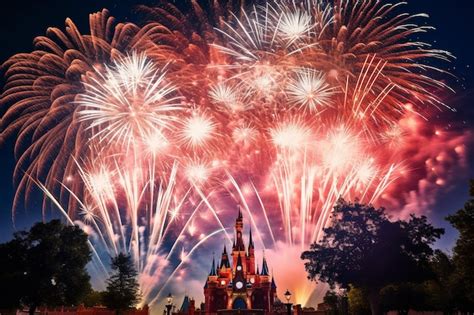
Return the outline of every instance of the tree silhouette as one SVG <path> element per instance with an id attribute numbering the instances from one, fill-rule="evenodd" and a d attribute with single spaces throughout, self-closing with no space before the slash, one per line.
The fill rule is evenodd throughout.
<path id="1" fill-rule="evenodd" d="M 28 306 L 30 315 L 35 313 L 36 307 L 46 305 L 50 306 L 71 305 L 78 305 L 90 290 L 89 276 L 85 268 L 91 258 L 91 254 L 87 241 L 87 236 L 79 227 L 63 225 L 59 220 L 54 220 L 47 223 L 36 223 L 29 232 L 19 232 L 15 234 L 13 240 L 0 246 L 0 286 L 2 293 L 8 294 L 12 297 L 10 307 L 16 307 L 20 304 Z"/>
<path id="2" fill-rule="evenodd" d="M 118 314 L 127 309 L 135 307 L 139 300 L 139 286 L 137 280 L 137 272 L 130 256 L 120 253 L 119 255 L 112 259 L 111 267 L 114 272 L 107 282 L 107 288 L 103 296 L 104 303 L 108 308 L 116 310 Z"/>
<path id="3" fill-rule="evenodd" d="M 380 290 L 385 286 L 392 283 L 409 282 L 420 282 L 434 276 L 430 266 L 430 260 L 434 253 L 430 246 L 443 234 L 444 230 L 435 228 L 428 223 L 426 217 L 419 217 L 411 216 L 408 221 L 390 221 L 384 209 L 362 204 L 358 202 L 350 203 L 340 199 L 335 205 L 330 226 L 324 229 L 324 236 L 320 243 L 312 244 L 310 250 L 303 252 L 301 258 L 308 261 L 305 265 L 309 278 L 313 280 L 318 279 L 331 285 L 337 284 L 347 289 L 351 285 L 364 289 L 367 294 L 372 314 L 381 314 L 380 295 Z"/>
<path id="4" fill-rule="evenodd" d="M 470 311 L 474 310 L 474 224 L 474 180 L 471 180 L 470 187 L 470 198 L 465 204 L 463 209 L 458 210 L 455 214 L 451 215 L 446 218 L 459 232 L 459 237 L 453 250 L 453 260 L 455 271 L 453 276 L 454 286 L 456 290 L 455 296 L 457 301 L 455 302 L 457 307 L 460 311 Z"/>

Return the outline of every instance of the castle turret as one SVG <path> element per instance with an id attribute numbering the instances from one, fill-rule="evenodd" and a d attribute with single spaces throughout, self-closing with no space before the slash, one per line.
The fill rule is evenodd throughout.
<path id="1" fill-rule="evenodd" d="M 259 273 L 263 276 L 269 276 L 269 272 L 267 262 L 265 256 L 266 255 L 263 255 L 262 268 L 261 273 Z"/>
<path id="2" fill-rule="evenodd" d="M 230 264 L 229 259 L 226 248 L 226 247 L 225 243 L 224 246 L 221 258 L 220 269 L 226 268 L 230 268 Z"/>
<path id="3" fill-rule="evenodd" d="M 244 291 L 246 287 L 246 281 L 245 272 L 243 268 L 243 263 L 240 255 L 239 253 L 237 260 L 237 262 L 235 274 L 234 279 L 233 277 L 234 290 Z"/>
<path id="4" fill-rule="evenodd" d="M 232 251 L 233 269 L 234 271 L 236 268 L 238 254 L 244 257 L 246 256 L 246 252 L 245 245 L 243 239 L 243 216 L 240 207 L 240 205 L 238 205 L 238 216 L 236 220 L 235 227 L 235 238 L 233 247 Z M 244 272 L 246 272 L 247 268 L 246 264 L 243 265 Z"/>
<path id="5" fill-rule="evenodd" d="M 217 276 L 216 267 L 215 261 L 215 257 L 213 257 L 212 263 L 211 270 L 209 274 L 210 278 L 212 276 Z"/>
<path id="6" fill-rule="evenodd" d="M 255 252 L 253 240 L 252 235 L 252 231 L 250 228 L 249 235 L 249 243 L 248 248 L 247 263 L 247 270 L 249 274 L 255 274 Z"/>

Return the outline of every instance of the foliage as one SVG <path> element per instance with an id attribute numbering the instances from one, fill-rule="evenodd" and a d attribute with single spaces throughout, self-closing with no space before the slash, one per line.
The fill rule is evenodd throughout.
<path id="1" fill-rule="evenodd" d="M 456 271 L 453 275 L 453 280 L 457 289 L 455 303 L 458 310 L 463 311 L 470 311 L 474 310 L 474 223 L 474 180 L 471 180 L 470 189 L 470 199 L 465 203 L 464 207 L 446 218 L 459 232 L 459 237 L 453 250 L 453 263 Z"/>
<path id="2" fill-rule="evenodd" d="M 347 295 L 348 296 L 349 308 L 349 313 L 353 315 L 362 315 L 369 314 L 370 312 L 370 308 L 366 293 L 363 289 L 357 288 L 351 285 Z"/>
<path id="3" fill-rule="evenodd" d="M 25 282 L 26 270 L 26 244 L 22 241 L 18 239 L 14 239 L 6 244 L 0 244 L 0 296 L 2 297 L 0 300 L 0 309 L 7 309 L 11 310 L 16 309 L 21 306 L 22 288 Z"/>
<path id="4" fill-rule="evenodd" d="M 330 309 L 326 311 L 326 314 L 331 315 L 343 315 L 348 314 L 348 308 L 349 308 L 347 295 L 345 291 L 341 289 L 341 292 L 337 292 L 332 290 L 328 290 L 330 291 L 327 291 L 324 297 L 323 301 L 329 308 Z"/>
<path id="5" fill-rule="evenodd" d="M 100 306 L 104 305 L 104 301 L 103 303 L 104 297 L 104 292 L 92 290 L 85 296 L 83 303 L 84 301 L 84 306 L 89 307 Z"/>
<path id="6" fill-rule="evenodd" d="M 423 310 L 424 291 L 422 285 L 414 283 L 402 283 L 395 285 L 389 285 L 383 288 L 380 293 L 381 295 L 382 306 L 385 311 L 396 310 L 400 315 L 407 314 L 410 309 L 417 310 Z"/>
<path id="7" fill-rule="evenodd" d="M 85 268 L 91 257 L 87 241 L 87 236 L 79 227 L 63 225 L 59 220 L 54 220 L 47 223 L 37 223 L 27 232 L 19 232 L 14 235 L 14 239 L 1 247 L 4 252 L 2 260 L 2 290 L 12 288 L 12 294 L 16 295 L 12 300 L 14 305 L 20 303 L 29 307 L 30 313 L 33 313 L 38 306 L 46 305 L 50 306 L 69 305 L 78 305 L 90 289 L 89 276 Z M 17 287 L 22 288 L 18 293 Z"/>
<path id="8" fill-rule="evenodd" d="M 116 310 L 119 312 L 136 306 L 139 301 L 139 286 L 137 280 L 137 272 L 130 256 L 120 253 L 119 255 L 112 259 L 111 267 L 114 273 L 107 281 L 107 288 L 103 297 L 103 302 L 108 308 Z"/>
<path id="9" fill-rule="evenodd" d="M 377 209 L 370 205 L 365 205 L 358 202 L 352 203 L 340 199 L 335 205 L 330 226 L 324 229 L 325 233 L 321 242 L 312 244 L 310 250 L 303 252 L 301 258 L 308 261 L 304 264 L 311 280 L 319 279 L 332 285 L 337 284 L 344 288 L 348 288 L 351 284 L 366 290 L 373 314 L 381 313 L 380 304 L 379 290 L 388 284 L 404 282 L 420 282 L 435 277 L 429 265 L 434 252 L 430 246 L 443 234 L 444 230 L 435 228 L 428 223 L 426 217 L 416 217 L 412 215 L 408 221 L 391 221 L 383 208 Z"/>

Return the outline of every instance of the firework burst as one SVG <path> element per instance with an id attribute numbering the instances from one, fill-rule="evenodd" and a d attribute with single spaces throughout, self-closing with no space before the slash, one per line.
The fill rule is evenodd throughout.
<path id="1" fill-rule="evenodd" d="M 97 138 L 112 143 L 124 143 L 126 147 L 138 139 L 142 139 L 161 132 L 172 129 L 172 123 L 177 121 L 176 114 L 183 109 L 180 102 L 180 97 L 176 96 L 176 87 L 166 81 L 166 73 L 158 68 L 143 54 L 139 55 L 133 53 L 132 55 L 115 62 L 113 68 L 106 67 L 104 75 L 99 69 L 95 69 L 96 78 L 92 77 L 89 82 L 84 83 L 85 93 L 78 95 L 78 123 L 85 122 L 88 127 L 85 129 L 92 129 L 92 139 Z"/>

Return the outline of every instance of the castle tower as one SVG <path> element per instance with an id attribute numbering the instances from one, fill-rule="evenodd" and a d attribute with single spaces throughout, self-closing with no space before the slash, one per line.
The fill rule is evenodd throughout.
<path id="1" fill-rule="evenodd" d="M 249 240 L 248 251 L 247 249 L 248 254 L 246 258 L 247 269 L 249 274 L 255 274 L 255 250 L 252 235 L 252 231 L 250 228 L 249 235 Z"/>
<path id="2" fill-rule="evenodd" d="M 255 255 L 255 247 L 251 229 L 249 230 L 248 247 L 245 246 L 243 235 L 244 231 L 243 216 L 239 205 L 238 213 L 235 225 L 235 236 L 232 248 L 232 252 L 228 255 L 225 243 L 221 256 L 220 263 L 215 264 L 215 258 L 213 258 L 211 269 L 204 287 L 205 301 L 205 311 L 206 315 L 216 315 L 219 310 L 245 309 L 264 310 L 265 315 L 271 314 L 273 305 L 276 298 L 276 286 L 273 275 L 270 277 L 267 260 L 264 255 L 261 267 L 261 272 L 256 264 Z"/>
<path id="3" fill-rule="evenodd" d="M 245 245 L 243 239 L 243 216 L 241 210 L 240 205 L 238 205 L 238 216 L 236 220 L 235 227 L 235 237 L 234 244 L 232 250 L 233 271 L 234 270 L 235 270 L 237 266 L 237 259 L 239 255 L 243 257 L 246 257 L 246 252 Z M 247 267 L 246 265 L 243 265 L 244 271 L 246 271 Z"/>

